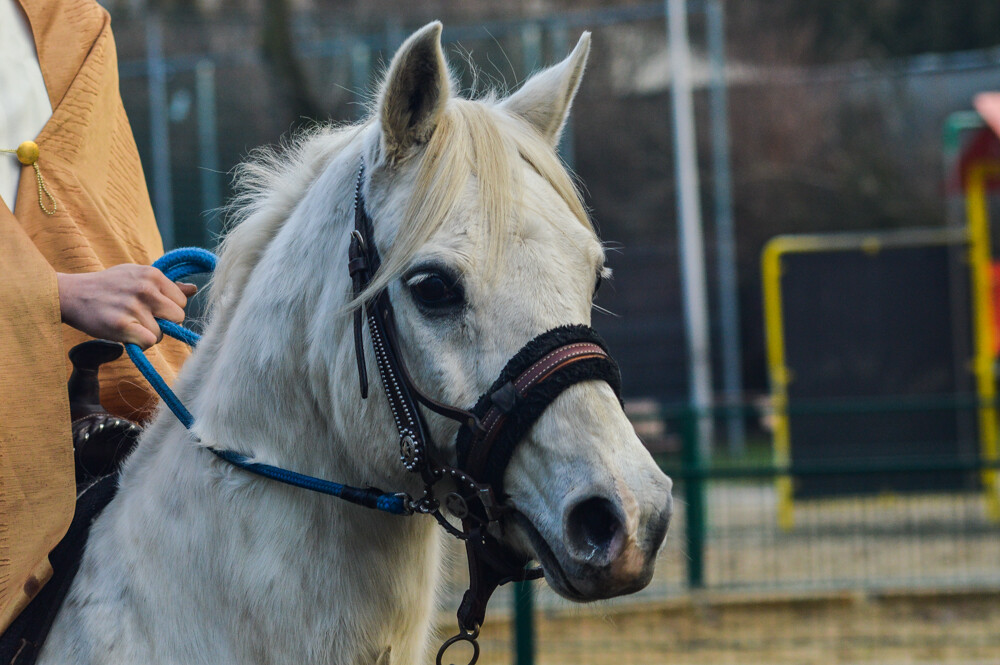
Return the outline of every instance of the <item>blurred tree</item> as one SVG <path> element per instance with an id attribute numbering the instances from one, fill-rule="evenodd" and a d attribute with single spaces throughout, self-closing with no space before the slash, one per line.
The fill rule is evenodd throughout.
<path id="1" fill-rule="evenodd" d="M 291 23 L 291 9 L 289 0 L 264 0 L 263 7 L 261 45 L 265 59 L 270 65 L 289 103 L 296 118 L 318 120 L 326 117 L 310 90 L 309 83 L 301 64 L 295 54 Z"/>
<path id="2" fill-rule="evenodd" d="M 839 0 L 786 0 L 784 4 L 788 17 L 797 23 L 811 25 L 816 38 L 814 55 L 821 59 L 844 57 L 889 57 L 931 52 L 943 52 L 1000 46 L 1000 2 L 996 0 Z"/>

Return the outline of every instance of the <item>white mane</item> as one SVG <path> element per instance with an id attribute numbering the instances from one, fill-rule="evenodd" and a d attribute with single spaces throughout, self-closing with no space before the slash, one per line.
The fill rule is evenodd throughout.
<path id="1" fill-rule="evenodd" d="M 327 165 L 360 135 L 371 120 L 359 124 L 343 126 L 321 125 L 306 129 L 277 147 L 261 147 L 252 152 L 248 159 L 236 167 L 234 174 L 235 195 L 227 206 L 227 225 L 231 229 L 224 238 L 219 249 L 220 260 L 212 279 L 210 310 L 215 310 L 239 299 L 249 275 L 270 242 Z"/>
<path id="2" fill-rule="evenodd" d="M 545 179 L 584 226 L 594 230 L 577 188 L 563 165 L 538 131 L 518 116 L 503 110 L 490 95 L 474 101 L 458 97 L 450 99 L 431 139 L 418 157 L 416 185 L 406 213 L 407 224 L 402 226 L 393 246 L 383 249 L 383 269 L 359 301 L 384 288 L 387 283 L 398 277 L 416 250 L 425 244 L 447 219 L 469 178 L 475 178 L 486 227 L 478 235 L 486 243 L 487 275 L 502 263 L 507 238 L 521 226 L 521 159 Z M 376 124 L 371 116 L 358 124 L 345 126 L 320 126 L 304 131 L 279 148 L 258 148 L 248 161 L 237 168 L 235 180 L 236 196 L 230 206 L 230 231 L 220 247 L 220 263 L 213 279 L 213 309 L 238 298 L 246 279 L 262 253 L 328 163 Z"/>

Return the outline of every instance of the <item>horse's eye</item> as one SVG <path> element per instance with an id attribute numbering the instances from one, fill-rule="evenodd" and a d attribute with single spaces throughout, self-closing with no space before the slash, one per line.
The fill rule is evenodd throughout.
<path id="1" fill-rule="evenodd" d="M 464 296 L 462 288 L 454 279 L 447 275 L 435 272 L 429 272 L 417 276 L 409 281 L 408 285 L 411 293 L 418 303 L 429 308 L 443 308 L 456 306 L 462 303 Z"/>

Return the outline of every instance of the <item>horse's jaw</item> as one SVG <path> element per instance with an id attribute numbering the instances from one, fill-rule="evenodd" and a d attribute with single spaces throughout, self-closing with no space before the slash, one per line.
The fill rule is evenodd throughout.
<path id="1" fill-rule="evenodd" d="M 574 601 L 590 601 L 631 593 L 645 587 L 651 579 L 656 558 L 663 544 L 672 511 L 671 480 L 661 472 L 635 434 L 608 385 L 601 383 L 583 383 L 568 389 L 548 409 L 516 451 L 504 479 L 513 513 L 507 525 L 511 544 L 541 563 L 547 582 L 561 595 Z"/>

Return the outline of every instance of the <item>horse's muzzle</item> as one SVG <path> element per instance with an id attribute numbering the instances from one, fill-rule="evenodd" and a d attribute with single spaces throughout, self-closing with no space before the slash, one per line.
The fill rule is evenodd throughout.
<path id="1" fill-rule="evenodd" d="M 526 535 L 550 585 L 561 595 L 575 601 L 592 601 L 632 593 L 646 587 L 652 578 L 656 558 L 664 542 L 672 513 L 672 502 L 668 479 L 662 507 L 639 515 L 628 515 L 621 502 L 607 497 L 593 495 L 570 503 L 565 509 L 561 538 L 543 536 L 527 518 L 519 514 L 515 518 Z"/>

